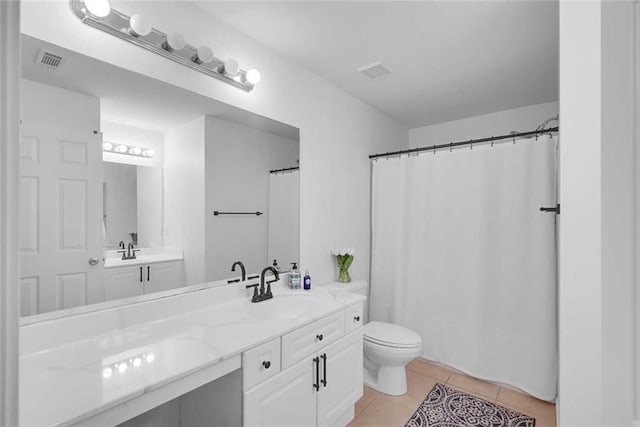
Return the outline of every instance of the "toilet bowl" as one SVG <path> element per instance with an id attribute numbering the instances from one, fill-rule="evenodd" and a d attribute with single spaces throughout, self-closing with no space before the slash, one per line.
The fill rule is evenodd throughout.
<path id="1" fill-rule="evenodd" d="M 405 394 L 407 390 L 406 373 L 405 368 L 407 364 L 421 353 L 422 341 L 418 334 L 406 328 L 392 324 L 374 321 L 365 325 L 363 332 L 364 340 L 363 344 L 364 350 L 364 383 L 374 389 L 383 393 L 395 396 Z"/>

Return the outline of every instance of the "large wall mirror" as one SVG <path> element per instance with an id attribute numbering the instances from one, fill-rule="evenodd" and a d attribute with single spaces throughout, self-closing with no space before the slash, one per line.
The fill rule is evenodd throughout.
<path id="1" fill-rule="evenodd" d="M 242 261 L 248 275 L 258 274 L 266 265 L 275 265 L 284 272 L 299 256 L 299 131 L 293 127 L 237 108 L 27 36 L 22 37 L 20 188 L 21 314 L 34 320 L 50 317 L 47 313 L 111 301 L 134 302 L 162 291 L 186 289 L 192 285 L 214 286 L 236 281 L 241 270 L 231 271 L 233 262 Z M 53 68 L 46 55 L 59 57 L 59 65 Z"/>

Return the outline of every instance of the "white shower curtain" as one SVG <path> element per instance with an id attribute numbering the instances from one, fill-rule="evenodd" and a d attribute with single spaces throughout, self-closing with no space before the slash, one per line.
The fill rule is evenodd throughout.
<path id="1" fill-rule="evenodd" d="M 541 206 L 556 206 L 556 137 L 542 136 L 530 140 L 460 149 L 378 161 L 373 162 L 372 228 L 371 319 L 400 324 L 416 331 L 423 339 L 422 357 L 452 366 L 474 376 L 515 386 L 541 399 L 553 401 L 557 393 L 557 344 L 555 215 L 538 211 Z"/>

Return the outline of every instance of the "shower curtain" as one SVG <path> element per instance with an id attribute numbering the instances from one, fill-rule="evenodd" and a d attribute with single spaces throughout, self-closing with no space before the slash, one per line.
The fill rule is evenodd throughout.
<path id="1" fill-rule="evenodd" d="M 541 206 L 556 206 L 556 138 L 545 135 L 537 139 L 437 152 L 424 152 L 418 156 L 373 161 L 372 180 L 372 222 L 371 319 L 399 324 L 420 333 L 423 341 L 422 356 L 453 367 L 477 377 L 513 385 L 541 399 L 553 401 L 557 393 L 557 316 L 555 215 L 538 211 Z"/>

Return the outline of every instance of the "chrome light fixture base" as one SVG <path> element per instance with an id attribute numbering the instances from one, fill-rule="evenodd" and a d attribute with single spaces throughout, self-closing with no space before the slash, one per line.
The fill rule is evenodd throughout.
<path id="1" fill-rule="evenodd" d="M 70 6 L 72 11 L 83 23 L 122 39 L 195 70 L 225 82 L 235 87 L 250 92 L 255 86 L 247 81 L 246 76 L 247 70 L 239 70 L 235 76 L 230 76 L 224 73 L 224 61 L 216 57 L 207 64 L 194 62 L 192 58 L 197 55 L 197 48 L 187 43 L 183 49 L 177 50 L 165 49 L 168 34 L 153 28 L 148 35 L 136 35 L 130 31 L 130 16 L 112 8 L 107 16 L 99 17 L 92 15 L 88 10 L 83 0 L 70 0 Z"/>

